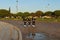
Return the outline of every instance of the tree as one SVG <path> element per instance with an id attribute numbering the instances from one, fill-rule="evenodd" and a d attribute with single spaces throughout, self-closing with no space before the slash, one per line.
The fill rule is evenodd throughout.
<path id="1" fill-rule="evenodd" d="M 12 15 L 15 19 L 17 16 L 17 14 L 12 14 Z"/>
<path id="2" fill-rule="evenodd" d="M 36 17 L 35 13 L 31 13 L 30 15 L 34 17 L 35 15 Z"/>
<path id="3" fill-rule="evenodd" d="M 0 9 L 0 17 L 2 17 L 5 18 L 3 17 L 10 16 L 11 15 L 8 10 L 2 9 Z"/>
<path id="4" fill-rule="evenodd" d="M 31 15 L 30 14 L 29 12 L 24 12 L 23 16 L 27 17 Z"/>
<path id="5" fill-rule="evenodd" d="M 52 13 L 54 12 L 48 11 L 44 13 L 46 14 L 44 15 L 48 16 L 52 16 Z"/>
<path id="6" fill-rule="evenodd" d="M 55 10 L 57 11 L 54 11 L 55 17 L 56 15 L 56 18 L 60 16 L 60 10 Z"/>
<path id="7" fill-rule="evenodd" d="M 15 15 L 22 17 L 23 15 L 23 13 L 21 12 L 19 12 Z"/>
<path id="8" fill-rule="evenodd" d="M 42 16 L 43 12 L 42 11 L 38 11 L 34 14 L 39 17 Z"/>

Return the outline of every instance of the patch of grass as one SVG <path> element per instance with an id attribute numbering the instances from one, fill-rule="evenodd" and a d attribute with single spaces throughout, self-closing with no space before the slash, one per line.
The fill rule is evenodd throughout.
<path id="1" fill-rule="evenodd" d="M 38 21 L 49 22 L 60 22 L 60 19 L 58 17 L 57 19 L 53 18 L 39 18 L 35 19 Z"/>
<path id="2" fill-rule="evenodd" d="M 37 18 L 36 21 L 47 22 L 60 22 L 60 18 L 55 19 L 57 18 Z M 19 18 L 0 18 L 0 20 L 20 20 L 20 21 L 24 19 L 21 18 L 17 19 Z"/>
<path id="3" fill-rule="evenodd" d="M 22 18 L 17 19 L 19 18 L 0 18 L 0 20 L 22 20 Z"/>

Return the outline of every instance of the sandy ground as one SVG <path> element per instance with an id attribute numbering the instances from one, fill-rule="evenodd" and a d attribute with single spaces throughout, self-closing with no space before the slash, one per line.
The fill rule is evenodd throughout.
<path id="1" fill-rule="evenodd" d="M 13 20 L 0 20 L 1 21 L 7 22 L 20 28 L 21 31 L 23 36 L 23 40 L 33 40 L 31 39 L 26 38 L 26 34 L 27 35 L 32 32 L 33 33 L 37 32 L 44 33 L 50 38 L 53 40 L 60 40 L 60 22 L 36 22 L 36 27 L 33 28 L 32 26 L 28 27 L 24 27 L 23 24 L 23 22 L 18 20 L 19 21 Z"/>

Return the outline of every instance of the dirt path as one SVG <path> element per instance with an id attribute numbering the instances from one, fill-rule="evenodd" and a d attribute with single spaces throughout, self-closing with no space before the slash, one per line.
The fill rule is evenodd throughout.
<path id="1" fill-rule="evenodd" d="M 23 40 L 30 40 L 30 39 L 27 39 L 25 38 L 27 34 L 31 32 L 42 32 L 42 33 L 46 33 L 46 35 L 48 35 L 50 38 L 54 38 L 54 40 L 60 40 L 60 22 L 58 23 L 57 22 L 50 22 L 49 24 L 48 22 L 36 22 L 36 27 L 35 28 L 32 28 L 32 27 L 26 27 L 26 28 L 23 26 L 23 22 L 18 20 L 17 22 L 16 20 L 0 20 L 1 21 L 7 22 L 11 24 L 16 26 L 19 27 L 23 35 Z M 32 40 L 32 39 L 31 40 Z"/>

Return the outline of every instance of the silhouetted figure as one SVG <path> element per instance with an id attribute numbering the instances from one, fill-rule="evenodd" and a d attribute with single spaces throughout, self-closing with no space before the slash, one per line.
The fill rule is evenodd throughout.
<path id="1" fill-rule="evenodd" d="M 21 17 L 23 18 L 24 26 L 25 28 L 27 23 L 27 18 L 25 17 Z"/>
<path id="2" fill-rule="evenodd" d="M 31 24 L 31 19 L 29 18 L 27 18 L 28 24 L 29 27 Z"/>
<path id="3" fill-rule="evenodd" d="M 35 27 L 35 18 L 32 17 L 32 26 Z"/>

